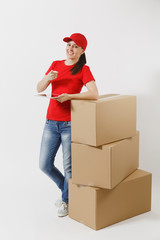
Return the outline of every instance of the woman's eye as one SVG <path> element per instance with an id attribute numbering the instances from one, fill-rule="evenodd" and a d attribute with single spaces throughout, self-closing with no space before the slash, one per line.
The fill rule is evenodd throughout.
<path id="1" fill-rule="evenodd" d="M 77 45 L 73 45 L 73 47 L 78 48 L 78 46 Z M 72 46 L 69 44 L 67 44 L 67 46 Z"/>

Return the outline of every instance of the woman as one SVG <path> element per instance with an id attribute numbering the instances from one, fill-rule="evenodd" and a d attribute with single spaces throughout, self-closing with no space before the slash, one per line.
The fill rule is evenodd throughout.
<path id="1" fill-rule="evenodd" d="M 42 80 L 37 85 L 37 91 L 40 92 L 44 91 L 51 83 L 52 87 L 52 96 L 58 96 L 54 99 L 51 98 L 48 107 L 45 124 L 42 137 L 41 144 L 39 162 L 40 169 L 54 181 L 62 193 L 62 199 L 58 199 L 55 204 L 58 208 L 57 216 L 66 216 L 68 213 L 68 179 L 71 178 L 71 112 L 70 99 L 98 99 L 98 90 L 95 83 L 95 80 L 89 68 L 86 64 L 85 50 L 87 46 L 87 39 L 83 34 L 75 33 L 68 37 L 64 38 L 63 41 L 67 43 L 66 50 L 67 60 L 59 60 L 53 61 Z M 64 175 L 55 167 L 54 163 L 56 154 L 61 143 L 62 143 L 63 161 Z M 89 91 L 81 93 L 80 92 L 84 84 Z"/>

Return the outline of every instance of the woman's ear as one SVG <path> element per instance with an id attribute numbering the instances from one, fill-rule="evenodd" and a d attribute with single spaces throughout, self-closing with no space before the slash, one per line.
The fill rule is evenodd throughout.
<path id="1" fill-rule="evenodd" d="M 85 52 L 83 48 L 81 54 L 81 55 Z"/>

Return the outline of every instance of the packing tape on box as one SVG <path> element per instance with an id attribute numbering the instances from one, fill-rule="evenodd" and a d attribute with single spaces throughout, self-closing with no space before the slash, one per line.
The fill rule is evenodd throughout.
<path id="1" fill-rule="evenodd" d="M 77 184 L 77 187 L 81 188 L 85 186 L 83 185 Z"/>
<path id="2" fill-rule="evenodd" d="M 92 182 L 88 182 L 88 184 L 86 185 L 90 186 L 94 186 L 94 183 Z"/>
<path id="3" fill-rule="evenodd" d="M 80 220 L 79 221 L 79 222 L 85 225 L 84 221 Z"/>
<path id="4" fill-rule="evenodd" d="M 120 96 L 120 94 L 117 94 L 113 96 L 108 96 L 100 98 L 97 100 L 102 100 L 106 99 L 115 98 L 118 96 Z"/>
<path id="5" fill-rule="evenodd" d="M 88 182 L 87 186 L 94 186 L 94 183 L 92 182 Z M 82 187 L 86 187 L 86 185 L 77 184 L 77 187 L 82 188 Z"/>

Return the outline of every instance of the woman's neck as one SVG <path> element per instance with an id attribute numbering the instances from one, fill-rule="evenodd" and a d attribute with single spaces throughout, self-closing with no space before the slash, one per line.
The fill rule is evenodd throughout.
<path id="1" fill-rule="evenodd" d="M 65 61 L 65 65 L 71 65 L 76 64 L 77 60 L 74 60 L 68 59 L 66 60 Z"/>

